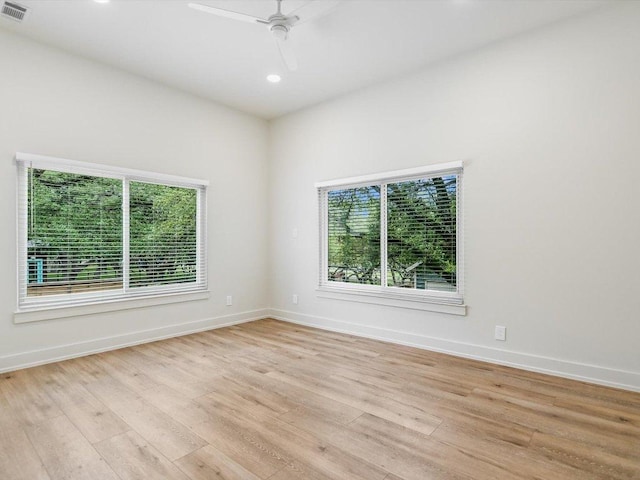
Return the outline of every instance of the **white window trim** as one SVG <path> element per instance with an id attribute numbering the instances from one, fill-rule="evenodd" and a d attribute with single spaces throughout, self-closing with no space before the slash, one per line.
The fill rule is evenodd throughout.
<path id="1" fill-rule="evenodd" d="M 210 290 L 203 290 L 199 291 L 186 291 L 140 296 L 112 299 L 98 300 L 88 303 L 73 305 L 62 305 L 46 307 L 23 309 L 14 312 L 14 323 L 18 324 L 98 314 L 116 311 L 135 309 L 177 303 L 190 302 L 200 300 L 206 300 L 210 298 Z"/>
<path id="2" fill-rule="evenodd" d="M 464 287 L 463 208 L 463 162 L 457 161 L 401 170 L 320 182 L 315 184 L 318 194 L 320 260 L 318 266 L 319 284 L 317 288 L 317 297 L 377 304 L 460 315 L 466 315 L 466 307 L 464 303 Z M 328 223 L 327 196 L 329 191 L 339 188 L 354 188 L 376 184 L 383 185 L 400 181 L 418 179 L 439 174 L 458 174 L 456 213 L 456 263 L 457 267 L 456 292 L 438 292 L 434 290 L 411 290 L 379 285 L 365 285 L 328 281 Z M 386 209 L 381 207 L 381 239 L 386 237 Z M 386 240 L 381 245 L 382 268 L 386 263 Z M 382 205 L 386 204 L 383 199 L 386 194 L 386 189 L 382 188 L 380 194 Z"/>
<path id="3" fill-rule="evenodd" d="M 18 286 L 17 293 L 17 308 L 14 314 L 14 323 L 21 323 L 97 313 L 171 303 L 205 299 L 209 297 L 207 277 L 206 200 L 206 188 L 210 183 L 206 180 L 196 179 L 99 164 L 83 162 L 55 157 L 17 152 L 14 158 L 19 168 L 17 196 L 17 261 L 16 282 Z M 126 282 L 128 278 L 128 262 L 124 262 L 122 290 L 41 297 L 24 303 L 20 293 L 22 286 L 20 282 L 25 280 L 21 274 L 27 255 L 27 218 L 19 215 L 21 203 L 27 194 L 20 189 L 26 189 L 26 183 L 21 173 L 30 167 L 118 179 L 123 181 L 123 255 L 128 255 L 129 245 L 128 234 L 128 190 L 130 181 L 141 182 L 196 189 L 197 193 L 197 235 L 196 249 L 199 255 L 196 281 L 191 283 L 129 289 Z"/>

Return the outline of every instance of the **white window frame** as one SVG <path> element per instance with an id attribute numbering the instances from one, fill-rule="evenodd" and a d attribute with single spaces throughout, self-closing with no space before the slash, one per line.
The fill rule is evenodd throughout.
<path id="1" fill-rule="evenodd" d="M 18 323 L 138 307 L 208 298 L 207 263 L 207 253 L 206 198 L 209 182 L 205 180 L 169 175 L 27 153 L 16 153 L 15 159 L 18 170 L 17 206 L 17 309 L 13 322 Z M 26 295 L 28 244 L 28 230 L 26 209 L 23 203 L 27 201 L 28 190 L 27 172 L 29 168 L 45 169 L 92 176 L 117 179 L 123 181 L 122 202 L 123 224 L 123 289 L 63 295 L 40 296 L 30 298 Z M 196 281 L 188 283 L 130 288 L 128 284 L 129 276 L 129 188 L 130 182 L 141 182 L 178 187 L 195 189 L 197 193 L 196 224 Z"/>
<path id="2" fill-rule="evenodd" d="M 315 184 L 318 194 L 320 250 L 317 293 L 319 297 L 378 304 L 461 315 L 467 314 L 464 302 L 464 273 L 463 224 L 463 162 L 449 162 L 428 166 L 320 182 Z M 388 286 L 384 280 L 387 267 L 387 221 L 386 184 L 395 183 L 451 174 L 457 175 L 456 203 L 456 292 L 442 292 L 434 290 L 417 290 Z M 328 276 L 328 192 L 333 190 L 372 186 L 380 186 L 381 244 L 381 285 L 368 285 L 329 281 Z"/>

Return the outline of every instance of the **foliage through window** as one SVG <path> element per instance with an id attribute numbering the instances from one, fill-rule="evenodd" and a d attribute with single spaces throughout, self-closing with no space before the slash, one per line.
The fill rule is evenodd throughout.
<path id="1" fill-rule="evenodd" d="M 174 284 L 192 282 L 196 281 L 197 251 L 196 223 L 197 201 L 197 191 L 192 189 L 136 182 L 130 182 L 130 286 L 140 286 Z"/>
<path id="2" fill-rule="evenodd" d="M 203 206 L 206 189 L 204 182 L 152 174 L 131 171 L 67 161 L 58 163 L 51 160 L 22 161 L 18 158 L 20 171 L 19 222 L 20 226 L 19 257 L 19 303 L 21 307 L 90 303 L 97 300 L 206 288 L 203 242 L 204 228 Z"/>
<path id="3" fill-rule="evenodd" d="M 380 245 L 380 187 L 376 186 L 335 190 L 327 192 L 328 212 L 328 276 L 333 281 L 337 281 L 379 285 L 381 276 Z"/>
<path id="4" fill-rule="evenodd" d="M 321 209 L 321 287 L 338 288 L 393 296 L 420 295 L 456 303 L 462 303 L 460 275 L 459 216 L 458 211 L 462 168 L 448 163 L 442 170 L 432 168 L 421 174 L 413 170 L 404 174 L 400 172 L 377 176 L 364 182 L 360 178 L 318 184 Z"/>

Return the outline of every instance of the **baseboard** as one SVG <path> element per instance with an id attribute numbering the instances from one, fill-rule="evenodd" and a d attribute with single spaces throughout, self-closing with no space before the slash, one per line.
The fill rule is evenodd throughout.
<path id="1" fill-rule="evenodd" d="M 275 319 L 297 324 L 399 344 L 497 364 L 605 386 L 640 392 L 640 373 L 609 368 L 548 357 L 488 347 L 480 345 L 454 341 L 407 332 L 370 326 L 276 309 L 269 309 L 269 316 Z"/>
<path id="2" fill-rule="evenodd" d="M 575 362 L 454 341 L 407 332 L 364 325 L 327 318 L 276 309 L 262 309 L 229 315 L 209 318 L 86 341 L 8 355 L 0 356 L 0 373 L 21 369 L 150 342 L 249 322 L 269 317 L 279 320 L 302 325 L 379 340 L 522 369 L 611 387 L 640 392 L 640 373 Z"/>
<path id="3" fill-rule="evenodd" d="M 19 353 L 0 357 L 0 373 L 11 371 L 64 360 L 135 345 L 229 326 L 261 319 L 268 316 L 268 309 L 257 310 L 170 325 L 152 329 L 143 330 L 86 341 Z"/>

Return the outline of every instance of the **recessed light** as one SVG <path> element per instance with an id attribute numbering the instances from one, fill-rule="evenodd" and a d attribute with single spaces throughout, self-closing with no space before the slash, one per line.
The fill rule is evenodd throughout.
<path id="1" fill-rule="evenodd" d="M 109 3 L 110 0 L 94 0 L 94 2 L 98 3 L 103 4 Z"/>
<path id="2" fill-rule="evenodd" d="M 266 77 L 267 81 L 271 82 L 272 83 L 277 83 L 281 81 L 281 76 L 276 74 L 271 74 Z"/>

